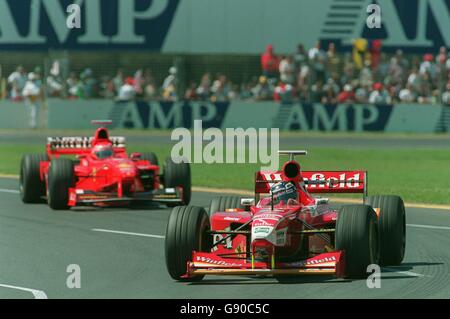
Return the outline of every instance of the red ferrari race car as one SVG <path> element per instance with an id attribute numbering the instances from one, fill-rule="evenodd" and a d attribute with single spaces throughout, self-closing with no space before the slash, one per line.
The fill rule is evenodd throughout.
<path id="1" fill-rule="evenodd" d="M 175 207 L 171 212 L 166 230 L 165 249 L 167 270 L 173 279 L 183 281 L 199 281 L 206 275 L 270 275 L 280 279 L 289 276 L 307 274 L 332 275 L 338 277 L 364 277 L 370 264 L 395 265 L 402 263 L 405 251 L 405 210 L 403 200 L 397 196 L 367 196 L 367 171 L 302 171 L 299 163 L 294 160 L 294 155 L 306 155 L 306 151 L 279 151 L 280 154 L 289 155 L 290 159 L 284 163 L 281 171 L 257 171 L 255 183 L 255 197 L 247 199 L 236 196 L 220 196 L 211 201 L 208 214 L 204 208 L 192 206 Z M 311 195 L 315 193 L 363 193 L 363 200 L 361 204 L 346 205 L 335 208 L 329 204 L 329 199 Z"/>
<path id="2" fill-rule="evenodd" d="M 104 206 L 119 206 L 128 205 L 134 202 L 157 202 L 164 203 L 169 206 L 184 205 L 189 204 L 191 196 L 191 176 L 189 164 L 184 162 L 176 163 L 169 158 L 165 162 L 163 175 L 155 153 L 132 153 L 129 157 L 126 152 L 124 137 L 110 137 L 108 131 L 105 127 L 101 127 L 96 130 L 94 137 L 49 137 L 46 148 L 46 154 L 38 154 L 26 155 L 22 158 L 20 174 L 20 190 L 21 198 L 24 203 L 33 203 L 40 202 L 45 196 L 50 207 L 56 210 L 67 209 L 71 207 L 87 205 Z M 76 161 L 60 155 L 76 155 Z M 109 121 L 96 121 L 95 124 L 109 124 Z"/>

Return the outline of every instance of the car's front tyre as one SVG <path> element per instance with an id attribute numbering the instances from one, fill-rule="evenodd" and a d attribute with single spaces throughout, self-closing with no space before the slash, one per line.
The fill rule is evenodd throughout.
<path id="1" fill-rule="evenodd" d="M 75 183 L 74 168 L 73 162 L 69 159 L 53 159 L 50 164 L 48 176 L 48 181 L 47 200 L 50 207 L 55 210 L 63 210 L 69 208 L 68 204 L 69 198 L 69 188 L 73 187 Z"/>

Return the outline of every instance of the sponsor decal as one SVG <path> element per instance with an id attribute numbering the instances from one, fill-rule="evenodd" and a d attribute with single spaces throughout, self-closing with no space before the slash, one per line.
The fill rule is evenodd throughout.
<path id="1" fill-rule="evenodd" d="M 297 103 L 286 107 L 281 107 L 275 119 L 275 125 L 286 130 L 305 130 L 328 131 L 383 131 L 386 126 L 392 110 L 392 105 L 372 105 L 330 104 L 301 104 Z M 282 116 L 284 121 L 276 120 Z"/>
<path id="2" fill-rule="evenodd" d="M 211 103 L 207 102 L 201 103 L 185 101 L 181 102 L 146 102 L 140 101 L 135 103 L 119 102 L 114 105 L 110 112 L 109 116 L 112 120 L 115 127 L 132 129 L 157 128 L 165 129 L 182 127 L 185 128 L 194 128 L 194 120 L 202 120 L 202 127 L 208 128 L 221 127 L 230 105 L 230 102 L 221 102 Z"/>
<path id="3" fill-rule="evenodd" d="M 305 261 L 301 261 L 297 262 L 289 263 L 289 266 L 296 267 L 315 266 L 319 266 L 325 264 L 332 263 L 336 263 L 337 261 L 336 257 L 334 256 L 330 256 L 332 257 L 326 257 L 318 259 L 310 259 Z"/>
<path id="4" fill-rule="evenodd" d="M 352 39 L 362 38 L 371 39 L 381 39 L 383 44 L 383 51 L 393 52 L 398 49 L 402 49 L 406 52 L 424 53 L 433 51 L 437 52 L 440 46 L 450 47 L 450 37 L 447 29 L 450 24 L 450 2 L 446 0 L 421 0 L 417 1 L 405 0 L 392 0 L 378 1 L 381 12 L 379 28 L 373 28 L 363 17 L 369 17 L 367 9 L 375 2 L 371 0 L 365 0 L 359 5 L 346 9 L 347 17 L 339 15 L 339 6 L 330 5 L 326 18 L 322 21 L 322 25 L 320 38 L 327 42 L 332 41 L 340 44 L 341 49 L 352 47 Z M 334 27 L 330 27 L 331 20 Z"/>
<path id="5" fill-rule="evenodd" d="M 331 176 L 332 174 L 317 173 L 311 174 L 310 178 L 303 176 L 304 181 L 325 181 L 328 183 L 319 185 L 313 184 L 306 185 L 306 189 L 319 188 L 358 188 L 362 186 L 361 179 L 364 177 L 359 173 L 350 174 L 345 172 L 341 172 L 343 173 L 333 174 L 336 176 Z"/>
<path id="6" fill-rule="evenodd" d="M 0 10 L 2 17 L 0 21 L 0 50 L 26 50 L 31 48 L 35 50 L 61 49 L 94 50 L 129 49 L 143 49 L 160 50 L 166 37 L 180 0 L 142 0 L 138 1 L 122 0 L 110 0 L 106 1 L 98 0 L 36 0 L 30 1 L 0 0 Z M 71 17 L 67 15 L 67 10 L 73 8 L 73 4 L 80 8 L 76 28 L 68 27 L 67 23 Z"/>
<path id="7" fill-rule="evenodd" d="M 286 245 L 287 239 L 287 231 L 288 227 L 281 229 L 277 231 L 276 232 L 276 236 L 275 245 L 279 246 L 283 246 Z"/>
<path id="8" fill-rule="evenodd" d="M 213 258 L 202 256 L 196 256 L 194 263 L 195 264 L 196 262 L 209 264 L 212 265 L 222 266 L 229 267 L 238 267 L 243 266 L 240 264 L 227 262 L 223 260 L 211 259 Z"/>
<path id="9" fill-rule="evenodd" d="M 268 227 L 255 227 L 254 229 L 254 233 L 263 233 L 268 234 L 270 232 L 270 228 Z"/>

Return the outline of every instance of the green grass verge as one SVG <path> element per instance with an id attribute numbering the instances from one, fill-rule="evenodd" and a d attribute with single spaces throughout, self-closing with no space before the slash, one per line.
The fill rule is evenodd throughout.
<path id="1" fill-rule="evenodd" d="M 304 170 L 347 170 L 360 169 L 369 171 L 369 194 L 396 194 L 402 196 L 408 202 L 439 204 L 450 204 L 450 189 L 447 184 L 450 179 L 450 155 L 448 150 L 386 149 L 369 150 L 365 149 L 345 149 L 311 148 L 308 156 L 300 158 L 301 163 Z M 254 174 L 259 168 L 259 164 L 192 164 L 193 185 L 198 186 L 252 190 Z M 44 150 L 43 146 L 35 145 L 28 145 L 0 144 L 0 173 L 9 174 L 18 174 L 21 156 L 27 153 L 38 153 Z M 171 145 L 151 147 L 140 145 L 129 145 L 129 151 L 152 151 L 156 153 L 161 164 L 170 153 Z"/>

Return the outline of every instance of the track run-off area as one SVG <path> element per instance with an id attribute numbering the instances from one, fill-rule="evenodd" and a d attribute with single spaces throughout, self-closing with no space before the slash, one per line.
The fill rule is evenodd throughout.
<path id="1" fill-rule="evenodd" d="M 406 255 L 403 263 L 397 267 L 382 268 L 381 288 L 368 289 L 365 280 L 336 279 L 331 277 L 299 277 L 288 282 L 280 283 L 273 278 L 231 277 L 210 276 L 198 283 L 182 283 L 173 281 L 166 271 L 164 251 L 164 233 L 170 209 L 163 206 L 150 207 L 143 210 L 131 209 L 74 209 L 67 211 L 53 211 L 45 204 L 25 205 L 20 201 L 17 179 L 0 178 L 0 298 L 239 298 L 450 298 L 450 210 L 407 207 L 407 236 Z M 208 192 L 193 192 L 192 205 L 207 206 L 216 193 Z M 70 274 L 70 265 L 78 265 L 80 269 L 80 288 L 68 288 L 67 283 Z"/>

